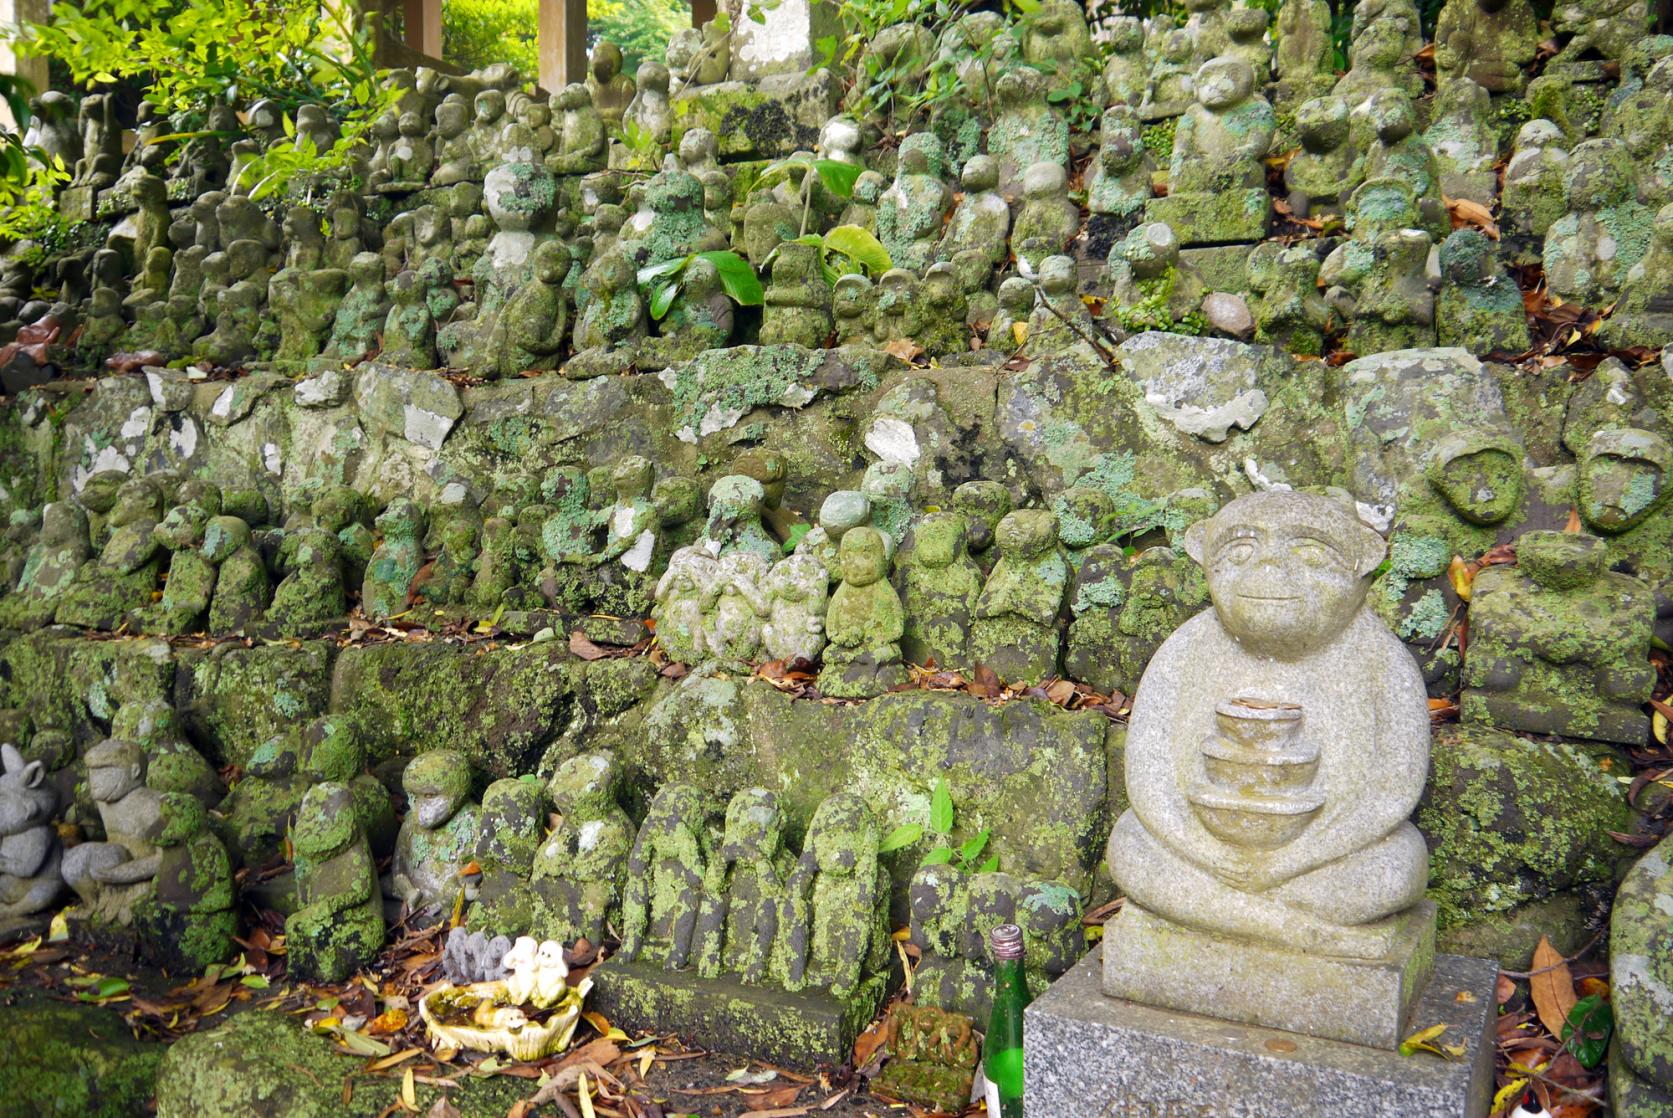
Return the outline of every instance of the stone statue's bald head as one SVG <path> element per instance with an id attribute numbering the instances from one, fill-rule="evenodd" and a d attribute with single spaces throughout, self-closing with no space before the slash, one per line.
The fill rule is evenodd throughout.
<path id="1" fill-rule="evenodd" d="M 1369 579 L 1386 554 L 1386 543 L 1376 531 L 1360 521 L 1353 507 L 1327 496 L 1284 491 L 1249 494 L 1228 504 L 1214 516 L 1191 526 L 1185 534 L 1185 551 L 1204 568 L 1218 618 L 1232 637 L 1255 654 L 1288 660 L 1300 658 L 1322 648 L 1348 625 L 1363 604 Z"/>

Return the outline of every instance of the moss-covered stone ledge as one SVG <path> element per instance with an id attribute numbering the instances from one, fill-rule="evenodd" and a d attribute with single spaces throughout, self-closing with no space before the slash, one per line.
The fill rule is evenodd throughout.
<path id="1" fill-rule="evenodd" d="M 147 1114 L 163 1046 L 136 1040 L 118 1013 L 90 1006 L 52 1000 L 39 993 L 13 991 L 0 997 L 0 1118 L 138 1118 Z"/>

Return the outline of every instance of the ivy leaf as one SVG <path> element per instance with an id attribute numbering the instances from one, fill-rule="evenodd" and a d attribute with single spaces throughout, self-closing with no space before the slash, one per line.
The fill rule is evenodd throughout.
<path id="1" fill-rule="evenodd" d="M 1593 994 L 1579 1000 L 1570 1011 L 1562 1031 L 1562 1039 L 1583 1067 L 1593 1069 L 1599 1066 L 1605 1058 L 1614 1024 L 1612 1008 L 1599 994 Z"/>
<path id="2" fill-rule="evenodd" d="M 882 841 L 879 846 L 879 853 L 886 853 L 909 846 L 922 838 L 924 829 L 922 825 L 917 823 L 910 823 L 895 828 Z"/>
<path id="3" fill-rule="evenodd" d="M 852 195 L 853 185 L 864 169 L 856 164 L 827 159 L 816 159 L 812 165 L 820 180 L 830 192 L 840 198 L 848 198 Z"/>
<path id="4" fill-rule="evenodd" d="M 949 864 L 955 853 L 951 847 L 945 846 L 940 846 L 931 850 L 924 858 L 920 864 L 922 866 Z"/>
<path id="5" fill-rule="evenodd" d="M 740 305 L 748 306 L 762 305 L 764 292 L 759 279 L 750 263 L 735 252 L 724 250 L 716 250 L 697 254 L 714 266 L 721 280 L 724 292 Z"/>
<path id="6" fill-rule="evenodd" d="M 939 777 L 932 794 L 930 821 L 930 830 L 939 835 L 947 835 L 951 833 L 954 821 L 954 808 L 945 778 Z"/>
<path id="7" fill-rule="evenodd" d="M 667 283 L 657 288 L 651 299 L 649 308 L 652 318 L 659 321 L 665 316 L 678 292 L 680 286 L 677 281 Z"/>
<path id="8" fill-rule="evenodd" d="M 888 252 L 874 234 L 860 226 L 850 224 L 837 226 L 824 235 L 824 244 L 826 248 L 849 257 L 874 276 L 880 276 L 894 266 Z"/>

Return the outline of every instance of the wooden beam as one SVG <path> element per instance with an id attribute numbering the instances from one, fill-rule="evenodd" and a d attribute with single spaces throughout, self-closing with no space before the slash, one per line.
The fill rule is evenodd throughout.
<path id="1" fill-rule="evenodd" d="M 569 83 L 584 81 L 587 68 L 587 25 L 586 0 L 539 0 L 537 42 L 539 62 L 539 85 L 550 92 L 556 92 Z"/>
<path id="2" fill-rule="evenodd" d="M 715 16 L 717 11 L 716 0 L 690 0 L 691 20 L 691 27 L 700 28 Z"/>
<path id="3" fill-rule="evenodd" d="M 410 48 L 422 54 L 437 58 L 442 57 L 442 0 L 402 0 L 404 32 L 404 42 Z"/>

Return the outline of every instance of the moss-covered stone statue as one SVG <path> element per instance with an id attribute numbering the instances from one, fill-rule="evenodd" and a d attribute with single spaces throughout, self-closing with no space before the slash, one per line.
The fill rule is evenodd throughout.
<path id="1" fill-rule="evenodd" d="M 1594 432 L 1580 450 L 1575 503 L 1585 526 L 1610 540 L 1611 566 L 1626 565 L 1645 579 L 1658 582 L 1673 575 L 1673 556 L 1665 546 L 1671 518 L 1669 497 L 1673 492 L 1673 447 L 1664 435 L 1636 427 L 1605 427 Z"/>
<path id="2" fill-rule="evenodd" d="M 894 182 L 879 198 L 876 220 L 876 232 L 895 266 L 921 273 L 933 261 L 937 242 L 943 230 L 944 217 L 951 200 L 951 192 L 943 177 L 944 147 L 933 133 L 914 133 L 901 142 Z"/>
<path id="3" fill-rule="evenodd" d="M 1011 248 L 1021 270 L 1026 274 L 1036 271 L 1046 257 L 1063 253 L 1080 227 L 1079 208 L 1068 198 L 1066 173 L 1061 163 L 1041 161 L 1028 165 L 1020 176 L 1022 204 L 1011 232 Z"/>
<path id="4" fill-rule="evenodd" d="M 205 527 L 202 551 L 205 558 L 217 568 L 214 593 L 208 612 L 209 631 L 220 634 L 236 633 L 263 617 L 270 601 L 271 587 L 264 559 L 253 539 L 249 525 L 241 518 L 234 516 L 219 516 L 210 519 Z"/>
<path id="5" fill-rule="evenodd" d="M 165 793 L 158 802 L 162 826 L 155 841 L 161 852 L 153 892 L 136 906 L 135 924 L 143 938 L 146 956 L 157 964 L 182 973 L 200 973 L 211 964 L 225 962 L 236 952 L 233 868 L 225 846 L 209 825 L 208 813 L 200 800 L 183 793 Z"/>
<path id="6" fill-rule="evenodd" d="M 671 782 L 659 789 L 650 804 L 629 856 L 622 910 L 622 942 L 619 954 L 627 962 L 642 960 L 678 970 L 690 965 L 704 885 L 712 855 L 709 846 L 706 809 L 700 791 L 689 785 Z"/>
<path id="7" fill-rule="evenodd" d="M 348 611 L 343 566 L 343 542 L 336 533 L 329 531 L 315 519 L 286 535 L 286 545 L 282 552 L 281 580 L 275 589 L 266 619 L 285 634 L 300 634 L 346 615 Z"/>
<path id="8" fill-rule="evenodd" d="M 1436 335 L 1439 345 L 1460 347 L 1479 355 L 1498 353 L 1513 355 L 1526 352 L 1532 344 L 1520 289 L 1500 265 L 1494 243 L 1478 229 L 1460 229 L 1451 234 L 1441 245 L 1438 253 L 1443 282 L 1435 298 Z"/>
<path id="9" fill-rule="evenodd" d="M 821 271 L 821 247 L 785 241 L 773 253 L 770 274 L 764 297 L 763 317 L 759 340 L 763 345 L 793 344 L 814 348 L 824 346 L 833 326 L 830 310 L 831 290 Z"/>
<path id="10" fill-rule="evenodd" d="M 800 661 L 810 665 L 815 663 L 826 644 L 825 619 L 829 597 L 829 575 L 819 558 L 810 552 L 800 551 L 774 564 L 764 588 L 768 601 L 768 616 L 762 627 L 762 642 L 767 658 L 790 665 Z"/>
<path id="11" fill-rule="evenodd" d="M 286 919 L 287 965 L 291 978 L 317 982 L 341 982 L 381 951 L 385 928 L 376 868 L 366 837 L 356 817 L 353 794 L 342 784 L 323 782 L 307 789 L 290 836 L 295 862 L 298 910 Z"/>
<path id="12" fill-rule="evenodd" d="M 780 942 L 780 922 L 788 896 L 788 887 L 795 862 L 783 841 L 784 820 L 776 796 L 762 788 L 749 788 L 734 795 L 728 805 L 721 844 L 710 861 L 695 937 L 694 957 L 698 973 L 709 979 L 732 974 L 745 984 L 758 985 L 781 970 L 775 964 Z"/>
<path id="13" fill-rule="evenodd" d="M 1058 618 L 1063 605 L 1069 578 L 1069 567 L 1059 548 L 1056 517 L 1045 509 L 1026 509 L 1008 513 L 994 531 L 999 560 L 985 582 L 977 603 L 970 644 L 970 659 L 991 668 L 1002 680 L 1033 684 L 1056 674 L 1060 642 Z"/>
<path id="14" fill-rule="evenodd" d="M 63 849 L 55 825 L 60 799 L 56 785 L 48 782 L 45 763 L 39 759 L 27 761 L 13 744 L 0 744 L 0 925 L 26 920 L 54 908 L 66 889 L 61 873 Z"/>
<path id="15" fill-rule="evenodd" d="M 1609 345 L 1619 348 L 1638 346 L 1657 348 L 1673 343 L 1673 202 L 1658 210 L 1650 245 L 1646 253 L 1627 273 L 1613 311 L 1602 329 L 1602 336 Z"/>
<path id="16" fill-rule="evenodd" d="M 62 866 L 64 879 L 82 901 L 78 912 L 94 923 L 130 924 L 136 903 L 151 891 L 160 861 L 156 840 L 162 828 L 161 794 L 146 785 L 147 759 L 138 743 L 110 738 L 90 748 L 82 760 L 87 770 L 87 791 L 96 805 L 106 838 L 99 842 L 84 842 L 65 851 Z"/>
<path id="17" fill-rule="evenodd" d="M 467 879 L 467 896 L 474 900 L 467 921 L 474 928 L 486 928 L 499 933 L 526 933 L 533 921 L 533 899 L 530 878 L 546 826 L 546 795 L 539 779 L 531 776 L 503 778 L 490 784 L 483 792 L 472 859 L 479 868 L 473 883 Z"/>
<path id="18" fill-rule="evenodd" d="M 1634 172 L 1629 153 L 1620 139 L 1587 139 L 1572 150 L 1565 182 L 1567 209 L 1546 231 L 1543 249 L 1544 274 L 1551 293 L 1567 301 L 1599 307 L 1615 300 L 1627 275 L 1648 251 L 1654 213 L 1634 197 Z"/>
<path id="19" fill-rule="evenodd" d="M 63 500 L 48 503 L 42 510 L 40 534 L 28 550 L 19 576 L 11 591 L 0 603 L 0 623 L 10 628 L 33 629 L 51 620 L 62 597 L 74 584 L 77 571 L 88 561 L 92 549 L 86 512 L 74 501 Z"/>
<path id="20" fill-rule="evenodd" d="M 568 942 L 583 938 L 596 945 L 602 943 L 607 929 L 619 924 L 630 854 L 635 846 L 635 828 L 616 799 L 621 772 L 609 753 L 585 753 L 561 763 L 547 786 L 547 794 L 562 819 L 536 851 L 530 881 L 533 934 Z"/>
<path id="21" fill-rule="evenodd" d="M 155 482 L 141 475 L 122 482 L 106 523 L 109 534 L 97 557 L 84 563 L 77 572 L 75 584 L 62 592 L 54 618 L 61 624 L 100 629 L 114 629 L 129 611 L 149 604 L 161 573 L 162 551 L 153 534 L 161 516 L 162 495 Z"/>
<path id="22" fill-rule="evenodd" d="M 1565 182 L 1569 163 L 1568 143 L 1562 129 L 1551 120 L 1535 119 L 1522 125 L 1515 137 L 1510 158 L 1503 175 L 1500 203 L 1500 223 L 1507 232 L 1541 237 L 1566 210 Z"/>
<path id="23" fill-rule="evenodd" d="M 1146 220 L 1167 222 L 1185 245 L 1262 240 L 1272 210 L 1264 188 L 1264 159 L 1272 143 L 1275 125 L 1272 108 L 1256 89 L 1254 75 L 1246 60 L 1224 55 L 1203 63 L 1193 79 L 1196 100 L 1175 125 L 1167 197 L 1148 201 L 1145 207 Z"/>
<path id="24" fill-rule="evenodd" d="M 1647 657 L 1655 609 L 1647 587 L 1638 579 L 1607 570 L 1608 546 L 1602 539 L 1580 534 L 1542 531 L 1526 533 L 1517 540 L 1518 565 L 1485 568 L 1472 584 L 1470 640 L 1465 655 L 1463 709 L 1465 719 L 1516 730 L 1627 743 L 1642 743 L 1647 725 L 1642 706 L 1655 679 Z"/>
<path id="25" fill-rule="evenodd" d="M 361 608 L 370 619 L 382 620 L 406 611 L 411 586 L 425 560 L 422 549 L 423 515 L 417 504 L 406 498 L 397 498 L 377 517 L 376 524 L 382 534 L 382 540 L 367 566 L 361 590 Z"/>
<path id="26" fill-rule="evenodd" d="M 969 633 L 982 583 L 983 574 L 967 553 L 967 522 L 963 515 L 954 511 L 932 512 L 913 524 L 909 544 L 896 563 L 906 621 L 901 643 L 902 655 L 907 662 L 920 665 L 934 664 L 942 670 L 965 671 L 970 665 L 968 650 Z"/>
<path id="27" fill-rule="evenodd" d="M 211 520 L 221 512 L 221 493 L 217 487 L 199 482 L 182 485 L 179 501 L 164 517 L 153 531 L 153 538 L 171 554 L 160 601 L 135 611 L 133 618 L 139 630 L 167 634 L 183 634 L 198 630 L 205 624 L 216 581 L 217 567 L 203 552 L 204 534 Z"/>
<path id="28" fill-rule="evenodd" d="M 825 665 L 819 676 L 819 689 L 832 697 L 863 698 L 878 695 L 905 680 L 899 643 L 905 631 L 904 611 L 897 593 L 888 580 L 888 546 L 883 535 L 874 528 L 860 525 L 844 533 L 837 556 L 842 581 L 830 598 L 825 624 L 828 643 L 824 653 Z"/>
<path id="29" fill-rule="evenodd" d="M 391 870 L 390 895 L 411 911 L 450 910 L 454 899 L 465 887 L 460 873 L 471 860 L 478 836 L 479 805 L 469 800 L 471 781 L 469 764 L 463 754 L 442 748 L 425 753 L 409 762 L 401 780 L 408 799 L 408 813 L 401 826 Z"/>
<path id="30" fill-rule="evenodd" d="M 880 994 L 882 971 L 890 952 L 887 918 L 889 888 L 887 871 L 879 864 L 877 849 L 882 836 L 874 816 L 859 795 L 838 792 L 819 804 L 808 827 L 804 849 L 789 880 L 789 900 L 783 916 L 783 984 L 791 990 L 826 989 L 839 1000 Z"/>

